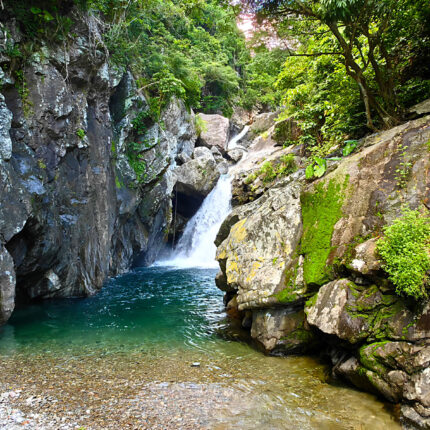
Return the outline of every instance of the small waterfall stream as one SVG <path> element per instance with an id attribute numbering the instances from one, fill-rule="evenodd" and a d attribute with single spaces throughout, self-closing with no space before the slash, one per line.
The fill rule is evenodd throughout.
<path id="1" fill-rule="evenodd" d="M 215 268 L 219 266 L 215 260 L 216 248 L 214 241 L 222 223 L 231 210 L 231 178 L 227 175 L 222 175 L 217 184 L 204 201 L 202 205 L 195 215 L 188 222 L 183 234 L 173 252 L 172 258 L 158 264 L 181 267 L 196 267 Z"/>
<path id="2" fill-rule="evenodd" d="M 205 199 L 202 205 L 195 215 L 189 220 L 183 233 L 176 246 L 167 260 L 157 262 L 156 265 L 165 265 L 183 268 L 201 267 L 208 268 L 217 268 L 218 264 L 215 259 L 216 249 L 214 242 L 219 229 L 223 221 L 231 211 L 231 178 L 227 175 L 222 175 L 215 187 Z M 249 126 L 245 126 L 239 134 L 230 140 L 227 146 L 228 150 L 236 148 L 239 141 L 245 136 L 249 129 Z"/>
<path id="3" fill-rule="evenodd" d="M 238 135 L 231 139 L 229 143 L 228 144 L 227 148 L 229 151 L 236 148 L 241 139 L 246 135 L 250 127 L 247 124 Z"/>

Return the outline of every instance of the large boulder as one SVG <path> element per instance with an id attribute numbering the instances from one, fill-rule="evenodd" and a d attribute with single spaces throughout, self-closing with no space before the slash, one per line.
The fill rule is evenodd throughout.
<path id="1" fill-rule="evenodd" d="M 274 355 L 282 355 L 294 353 L 302 353 L 307 351 L 316 344 L 314 333 L 310 331 L 308 324 L 306 322 L 303 310 L 298 310 L 293 308 L 271 309 L 254 311 L 251 330 L 251 336 L 262 345 L 265 351 Z"/>
<path id="2" fill-rule="evenodd" d="M 220 176 L 215 160 L 211 152 L 208 149 L 208 152 L 200 154 L 199 158 L 195 158 L 184 164 L 176 168 L 174 172 L 176 179 L 176 191 L 185 195 L 192 196 L 198 196 L 203 198 L 209 194 L 216 184 Z"/>
<path id="3" fill-rule="evenodd" d="M 233 211 L 221 228 L 227 236 L 218 247 L 217 258 L 226 276 L 228 283 L 238 291 L 237 299 L 239 310 L 253 309 L 296 300 L 300 295 L 300 287 L 295 284 L 294 270 L 294 253 L 300 239 L 302 228 L 300 208 L 300 188 L 299 183 L 285 189 L 271 189 L 263 201 L 259 200 Z M 223 238 L 219 235 L 217 239 L 217 243 Z"/>
<path id="4" fill-rule="evenodd" d="M 203 146 L 210 148 L 215 147 L 223 153 L 225 153 L 227 146 L 229 138 L 229 119 L 217 114 L 204 114 L 202 113 L 198 115 L 203 122 L 202 130 L 200 136 L 200 141 Z"/>

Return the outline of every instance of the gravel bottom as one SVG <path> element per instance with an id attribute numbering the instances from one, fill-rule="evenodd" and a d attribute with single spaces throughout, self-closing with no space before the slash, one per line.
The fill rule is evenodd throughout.
<path id="1" fill-rule="evenodd" d="M 57 354 L 47 352 L 33 355 L 22 353 L 0 357 L 0 428 L 7 430 L 23 429 L 88 430 L 133 429 L 170 430 L 190 429 L 197 430 L 259 429 L 269 430 L 286 429 L 363 430 L 392 430 L 400 428 L 390 411 L 372 396 L 343 387 L 333 387 L 324 382 L 325 367 L 310 358 L 294 357 L 283 359 L 263 356 L 251 350 L 232 344 L 233 353 L 214 356 L 203 351 L 174 350 L 164 351 L 126 351 L 120 352 L 92 351 L 86 355 L 79 355 L 73 351 Z M 239 350 L 249 355 L 238 355 Z"/>

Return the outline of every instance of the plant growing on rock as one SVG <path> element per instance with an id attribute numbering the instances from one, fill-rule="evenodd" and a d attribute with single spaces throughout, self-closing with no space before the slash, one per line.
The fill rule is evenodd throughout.
<path id="1" fill-rule="evenodd" d="M 411 297 L 417 300 L 429 297 L 426 288 L 429 281 L 428 272 L 430 269 L 430 216 L 421 214 L 418 210 L 403 209 L 403 216 L 395 220 L 393 224 L 384 228 L 384 237 L 379 240 L 377 245 L 377 249 L 382 260 L 384 269 L 395 286 L 397 294 Z"/>

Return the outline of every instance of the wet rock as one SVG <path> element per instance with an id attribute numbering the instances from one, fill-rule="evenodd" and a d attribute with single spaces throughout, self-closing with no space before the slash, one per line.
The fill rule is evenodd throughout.
<path id="1" fill-rule="evenodd" d="M 11 315 L 15 304 L 15 283 L 16 281 L 15 276 L 14 263 L 12 258 L 6 249 L 0 245 L 0 324 L 4 324 Z"/>
<path id="2" fill-rule="evenodd" d="M 293 353 L 302 353 L 310 349 L 315 342 L 314 334 L 311 331 L 305 320 L 305 315 L 303 310 L 296 310 L 293 308 L 286 308 L 282 309 L 272 309 L 253 311 L 253 315 L 251 331 L 251 336 L 256 340 L 264 347 L 265 351 L 275 355 L 287 355 Z"/>
<path id="3" fill-rule="evenodd" d="M 245 150 L 239 148 L 235 148 L 227 152 L 227 156 L 236 163 L 240 161 L 240 160 L 243 156 L 245 154 Z"/>
<path id="4" fill-rule="evenodd" d="M 11 128 L 12 114 L 7 107 L 4 100 L 4 96 L 0 94 L 0 159 L 7 161 L 11 158 L 12 154 L 12 143 L 9 132 L 10 128 Z"/>

